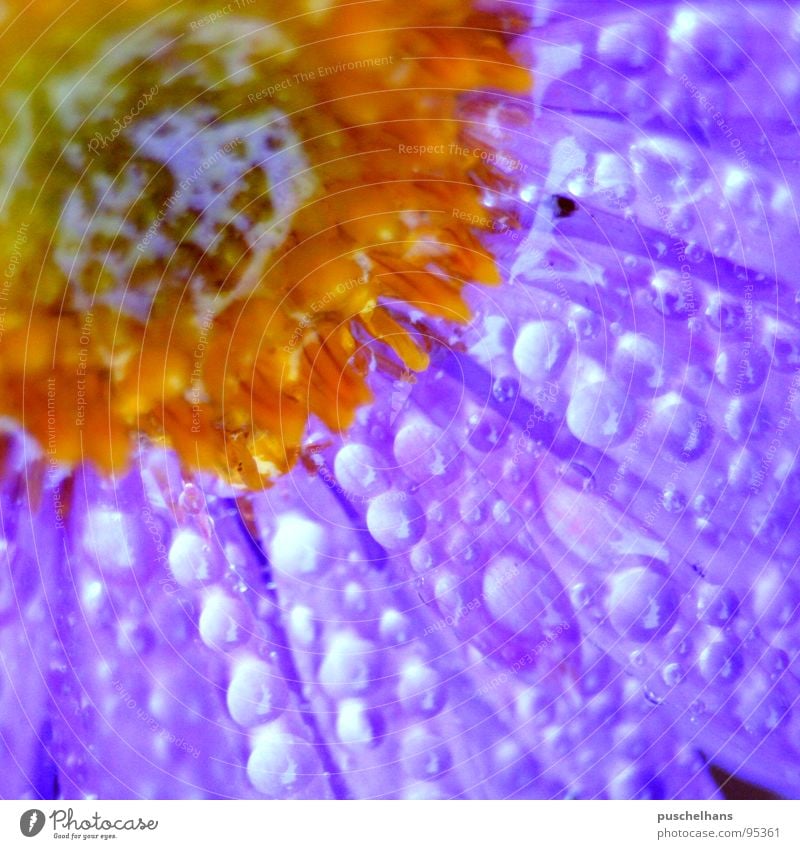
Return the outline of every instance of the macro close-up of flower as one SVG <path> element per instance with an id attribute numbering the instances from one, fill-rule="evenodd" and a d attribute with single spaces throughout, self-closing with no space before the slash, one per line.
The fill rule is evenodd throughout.
<path id="1" fill-rule="evenodd" d="M 0 799 L 700 799 L 800 797 L 800 219 L 800 5 L 784 0 L 695 2 L 602 0 L 289 0 L 8 0 L 0 5 L 0 239 Z"/>

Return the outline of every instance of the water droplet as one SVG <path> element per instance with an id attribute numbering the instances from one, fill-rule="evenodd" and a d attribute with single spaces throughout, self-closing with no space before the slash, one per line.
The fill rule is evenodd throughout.
<path id="1" fill-rule="evenodd" d="M 664 702 L 664 698 L 659 695 L 653 690 L 646 686 L 643 686 L 643 693 L 646 700 L 650 703 L 656 706 L 660 706 Z"/>
<path id="2" fill-rule="evenodd" d="M 561 467 L 560 472 L 563 481 L 573 488 L 589 492 L 594 490 L 596 484 L 595 479 L 591 471 L 585 465 L 575 462 L 570 462 Z"/>
<path id="3" fill-rule="evenodd" d="M 371 501 L 367 510 L 366 521 L 370 533 L 379 544 L 392 551 L 408 549 L 419 541 L 425 533 L 425 513 L 415 499 L 400 490 L 389 490 Z"/>
<path id="4" fill-rule="evenodd" d="M 669 578 L 652 568 L 635 567 L 612 576 L 609 582 L 610 588 L 608 610 L 611 623 L 618 632 L 638 642 L 647 642 L 657 635 L 669 630 L 678 617 L 679 598 Z"/>
<path id="5" fill-rule="evenodd" d="M 575 437 L 593 447 L 605 449 L 624 440 L 631 432 L 635 423 L 636 415 L 635 399 L 621 386 L 614 381 L 606 379 L 580 388 L 572 394 L 567 408 L 566 419 L 568 427 Z"/>
<path id="6" fill-rule="evenodd" d="M 739 607 L 739 600 L 733 591 L 725 587 L 721 587 L 705 584 L 698 590 L 697 603 L 698 613 L 703 621 L 709 624 L 717 626 L 724 626 L 728 624 L 736 617 Z"/>
<path id="7" fill-rule="evenodd" d="M 677 663 L 669 663 L 662 669 L 662 678 L 665 684 L 672 687 L 678 685 L 683 679 L 685 674 L 682 666 Z"/>
<path id="8" fill-rule="evenodd" d="M 674 320 L 686 320 L 696 312 L 696 305 L 693 285 L 691 276 L 683 276 L 678 272 L 671 269 L 662 269 L 653 276 L 651 283 L 652 303 L 656 310 L 666 318 Z"/>
<path id="9" fill-rule="evenodd" d="M 269 726 L 258 733 L 255 744 L 247 763 L 247 775 L 254 788 L 271 799 L 284 799 L 300 792 L 312 782 L 321 772 L 321 766 L 311 746 L 303 740 L 282 731 L 277 725 Z"/>
<path id="10" fill-rule="evenodd" d="M 526 323 L 520 331 L 513 350 L 513 360 L 522 375 L 534 382 L 541 382 L 557 378 L 565 366 L 572 348 L 572 338 L 563 325 L 557 321 L 548 320 Z"/>
<path id="11" fill-rule="evenodd" d="M 662 494 L 662 503 L 666 511 L 673 514 L 681 513 L 686 507 L 686 498 L 683 493 L 671 487 L 667 487 Z"/>
<path id="12" fill-rule="evenodd" d="M 380 468 L 382 464 L 377 454 L 368 446 L 358 443 L 350 443 L 341 448 L 338 452 L 334 462 L 334 471 L 337 481 L 345 492 L 352 496 L 369 498 L 374 497 L 385 491 L 389 485 L 388 479 L 384 471 Z"/>
<path id="13" fill-rule="evenodd" d="M 732 683 L 742 674 L 744 663 L 738 644 L 722 636 L 705 647 L 700 654 L 698 664 L 701 674 L 706 681 L 720 685 Z"/>
<path id="14" fill-rule="evenodd" d="M 704 702 L 700 699 L 695 699 L 689 706 L 688 710 L 690 721 L 696 724 L 700 721 L 707 712 L 707 708 Z"/>
<path id="15" fill-rule="evenodd" d="M 233 720 L 243 727 L 258 725 L 272 720 L 285 710 L 289 702 L 289 695 L 286 683 L 277 671 L 271 669 L 268 664 L 258 660 L 251 659 L 238 664 L 228 687 L 226 698 L 228 710 Z"/>
<path id="16" fill-rule="evenodd" d="M 507 403 L 516 399 L 519 392 L 519 382 L 514 378 L 510 376 L 503 376 L 498 378 L 494 382 L 492 391 L 495 399 L 500 403 Z"/>

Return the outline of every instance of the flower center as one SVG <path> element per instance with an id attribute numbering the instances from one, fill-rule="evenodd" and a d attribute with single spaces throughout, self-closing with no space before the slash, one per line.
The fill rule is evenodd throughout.
<path id="1" fill-rule="evenodd" d="M 57 459 L 71 464 L 89 458 L 105 469 L 123 468 L 131 456 L 133 436 L 142 433 L 173 446 L 190 468 L 211 469 L 247 486 L 262 486 L 295 463 L 309 416 L 316 415 L 334 430 L 348 427 L 358 406 L 369 400 L 367 378 L 376 348 L 384 346 L 404 369 L 423 370 L 429 362 L 411 324 L 418 313 L 463 322 L 470 316 L 461 294 L 466 283 L 496 283 L 498 272 L 477 231 L 495 227 L 481 193 L 505 183 L 488 152 L 463 143 L 458 100 L 471 90 L 526 92 L 531 81 L 505 49 L 510 21 L 455 0 L 311 4 L 287 18 L 279 4 L 193 2 L 162 12 L 154 0 L 135 0 L 106 18 L 86 1 L 65 19 L 56 4 L 18 2 L 5 13 L 0 98 L 12 120 L 6 132 L 0 227 L 11 257 L 0 290 L 0 412 L 18 419 Z"/>

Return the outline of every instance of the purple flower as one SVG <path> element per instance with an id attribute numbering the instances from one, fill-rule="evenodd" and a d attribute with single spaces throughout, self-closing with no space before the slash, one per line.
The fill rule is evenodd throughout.
<path id="1" fill-rule="evenodd" d="M 428 319 L 418 334 L 432 337 L 431 366 L 421 374 L 377 368 L 369 377 L 374 398 L 341 435 L 312 419 L 306 432 L 302 462 L 263 493 L 241 493 L 207 475 L 191 476 L 168 450 L 144 443 L 131 473 L 112 480 L 84 466 L 71 474 L 48 462 L 30 439 L 15 431 L 6 438 L 0 506 L 4 555 L 0 560 L 0 796 L 10 798 L 717 798 L 719 770 L 789 797 L 800 792 L 798 733 L 800 401 L 796 112 L 800 104 L 800 15 L 784 4 L 593 3 L 536 2 L 533 27 L 514 47 L 533 64 L 533 98 L 481 97 L 464 106 L 472 139 L 514 183 L 514 196 L 487 190 L 487 202 L 523 227 L 497 226 L 485 237 L 503 270 L 503 286 L 468 290 L 474 320 L 464 329 Z"/>

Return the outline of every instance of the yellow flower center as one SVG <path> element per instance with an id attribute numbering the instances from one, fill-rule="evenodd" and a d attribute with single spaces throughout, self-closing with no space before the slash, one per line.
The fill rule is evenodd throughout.
<path id="1" fill-rule="evenodd" d="M 429 358 L 414 336 L 409 309 L 462 322 L 470 316 L 461 294 L 466 283 L 496 283 L 498 270 L 476 232 L 495 224 L 481 202 L 482 192 L 503 182 L 485 152 L 463 142 L 458 102 L 470 90 L 526 92 L 530 77 L 507 52 L 507 31 L 517 23 L 459 0 L 279 3 L 242 0 L 166 4 L 150 0 L 130 0 L 117 10 L 82 1 L 68 8 L 49 0 L 13 0 L 0 13 L 0 100 L 7 118 L 0 169 L 0 224 L 7 260 L 0 281 L 0 413 L 18 420 L 58 460 L 71 464 L 90 459 L 107 471 L 125 468 L 140 433 L 173 446 L 189 468 L 214 470 L 233 482 L 260 487 L 295 463 L 310 414 L 337 430 L 348 427 L 358 406 L 370 399 L 366 381 L 376 343 L 386 346 L 404 369 L 425 370 Z"/>

